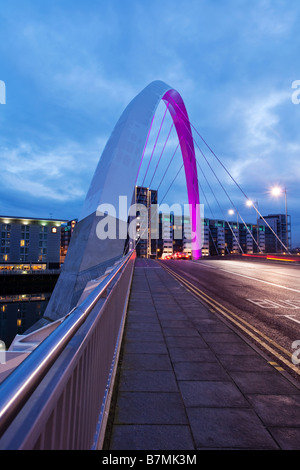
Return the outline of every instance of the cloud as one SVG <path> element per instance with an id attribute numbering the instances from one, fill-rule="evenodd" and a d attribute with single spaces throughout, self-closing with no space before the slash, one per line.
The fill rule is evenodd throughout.
<path id="1" fill-rule="evenodd" d="M 78 64 L 69 64 L 69 67 L 64 70 L 59 70 L 54 73 L 52 85 L 57 101 L 63 102 L 64 106 L 80 109 L 85 113 L 91 112 L 91 108 L 105 109 L 108 114 L 111 107 L 115 108 L 116 105 L 125 107 L 134 97 L 136 93 L 134 87 L 128 82 L 119 78 L 108 78 L 97 64 L 93 64 L 82 66 Z"/>
<path id="2" fill-rule="evenodd" d="M 284 127 L 285 121 L 285 113 L 290 105 L 290 92 L 283 90 L 266 92 L 264 95 L 252 96 L 247 99 L 235 99 L 227 116 L 230 121 L 230 125 L 236 130 L 231 133 L 231 150 L 235 156 L 230 159 L 230 169 L 234 176 L 241 182 L 248 182 L 250 177 L 256 176 L 256 182 L 277 176 L 282 161 L 282 155 L 286 153 L 286 147 L 289 146 L 290 150 L 290 156 L 295 155 L 299 146 L 300 142 L 295 141 L 291 143 L 290 136 L 286 135 Z M 286 161 L 282 168 L 286 171 Z"/>
<path id="3" fill-rule="evenodd" d="M 15 194 L 17 192 L 22 193 L 24 198 L 29 196 L 33 196 L 39 200 L 68 202 L 84 198 L 94 169 L 100 156 L 99 150 L 103 147 L 103 142 L 97 141 L 92 145 L 88 146 L 73 142 L 69 142 L 62 146 L 55 147 L 50 149 L 44 149 L 27 142 L 23 142 L 13 148 L 4 148 L 0 149 L 2 158 L 2 188 L 5 188 L 6 194 L 10 192 Z"/>

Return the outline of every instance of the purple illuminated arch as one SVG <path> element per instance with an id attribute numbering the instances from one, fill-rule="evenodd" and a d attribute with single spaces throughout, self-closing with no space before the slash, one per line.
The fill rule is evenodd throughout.
<path id="1" fill-rule="evenodd" d="M 175 90 L 171 89 L 163 96 L 162 100 L 167 103 L 169 111 L 173 120 L 180 144 L 183 161 L 184 165 L 190 213 L 191 229 L 193 237 L 192 244 L 192 253 L 193 259 L 200 259 L 202 254 L 201 235 L 200 199 L 199 194 L 196 160 L 192 134 L 188 116 L 184 103 L 179 93 Z"/>

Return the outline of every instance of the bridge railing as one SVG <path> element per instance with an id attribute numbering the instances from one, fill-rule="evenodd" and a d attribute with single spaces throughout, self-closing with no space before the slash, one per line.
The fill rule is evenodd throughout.
<path id="1" fill-rule="evenodd" d="M 135 252 L 128 255 L 81 304 L 70 312 L 63 321 L 4 381 L 0 387 L 0 449 L 36 450 L 101 449 L 104 437 L 113 385 L 121 343 L 134 266 Z"/>

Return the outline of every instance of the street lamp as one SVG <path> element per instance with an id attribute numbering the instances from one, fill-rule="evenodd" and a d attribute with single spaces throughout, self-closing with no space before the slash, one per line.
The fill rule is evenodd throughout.
<path id="1" fill-rule="evenodd" d="M 287 203 L 287 191 L 286 186 L 283 190 L 281 187 L 277 186 L 271 189 L 271 194 L 275 197 L 280 197 L 284 192 L 285 198 L 285 210 L 286 228 L 286 245 L 287 251 L 289 250 L 289 246 L 288 227 L 288 222 Z"/>
<path id="2" fill-rule="evenodd" d="M 274 186 L 271 190 L 271 194 L 276 197 L 280 196 L 282 193 L 282 188 L 281 188 L 277 186 L 275 188 Z"/>
<path id="3" fill-rule="evenodd" d="M 228 209 L 228 214 L 230 215 L 234 215 L 236 212 L 237 216 L 237 228 L 239 228 L 239 216 L 238 211 L 233 210 L 235 209 L 230 209 L 229 211 Z"/>

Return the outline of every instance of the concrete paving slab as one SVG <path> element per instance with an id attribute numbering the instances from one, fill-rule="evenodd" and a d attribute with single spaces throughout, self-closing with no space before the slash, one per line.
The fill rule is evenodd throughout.
<path id="1" fill-rule="evenodd" d="M 122 367 L 123 369 L 136 370 L 136 371 L 143 370 L 172 370 L 172 364 L 168 354 L 126 354 L 123 358 Z"/>
<path id="2" fill-rule="evenodd" d="M 145 331 L 149 332 L 152 331 L 152 332 L 156 331 L 161 332 L 161 328 L 159 322 L 157 321 L 151 321 L 145 322 L 147 321 L 138 322 L 131 317 L 131 318 L 127 323 L 127 331 L 130 331 L 130 329 L 141 331 Z"/>
<path id="3" fill-rule="evenodd" d="M 132 329 L 132 328 L 127 330 L 127 340 L 130 341 L 152 341 L 156 342 L 159 341 L 163 341 L 163 335 L 161 331 L 144 331 L 137 329 Z"/>
<path id="4" fill-rule="evenodd" d="M 251 450 L 279 450 L 278 445 L 266 429 L 262 426 L 260 421 L 256 414 L 250 409 L 218 408 L 220 409 L 199 407 L 201 408 L 188 408 L 187 410 L 193 436 L 194 437 L 197 449 L 225 449 L 230 450 L 234 449 Z"/>
<path id="5" fill-rule="evenodd" d="M 222 381 L 227 380 L 231 380 L 230 376 L 222 366 L 217 362 L 212 363 L 210 362 L 203 362 L 196 361 L 192 362 L 175 362 L 173 363 L 175 375 L 178 381 L 198 380 L 207 381 L 213 381 L 217 380 Z"/>
<path id="6" fill-rule="evenodd" d="M 142 391 L 165 392 L 177 392 L 178 390 L 177 384 L 173 372 L 167 371 L 156 370 L 152 371 L 144 371 L 122 370 L 121 375 L 119 389 L 121 391 Z"/>
<path id="7" fill-rule="evenodd" d="M 118 402 L 116 410 L 115 421 L 116 424 L 160 424 L 164 425 L 175 424 L 188 424 L 188 422 L 184 406 L 179 393 L 167 393 L 157 392 L 153 393 L 137 392 L 121 392 L 119 396 Z"/>
<path id="8" fill-rule="evenodd" d="M 178 348 L 180 347 L 169 347 L 168 350 L 170 358 L 173 363 L 184 362 L 195 362 L 200 363 L 204 362 L 207 363 L 218 362 L 215 354 L 204 344 L 204 348 L 191 348 L 185 349 L 184 347 Z"/>
<path id="9" fill-rule="evenodd" d="M 177 346 L 177 347 L 194 348 L 203 348 L 208 347 L 204 340 L 199 336 L 179 336 L 175 337 L 171 336 L 165 336 L 165 341 L 168 347 Z"/>
<path id="10" fill-rule="evenodd" d="M 165 425 L 161 424 L 157 425 L 118 425 L 116 424 L 113 429 L 110 450 L 146 450 L 150 449 L 154 451 L 160 450 L 164 451 L 188 451 L 194 448 L 194 443 L 190 428 L 188 425 Z"/>
<path id="11" fill-rule="evenodd" d="M 196 328 L 199 333 L 228 333 L 229 329 L 229 328 L 220 321 L 216 320 L 211 315 L 207 317 L 202 319 L 195 319 L 194 323 Z"/>
<path id="12" fill-rule="evenodd" d="M 291 393 L 291 394 L 295 393 L 295 387 L 290 383 L 283 377 L 270 367 L 268 371 L 254 371 L 232 372 L 231 375 L 232 378 L 237 385 L 244 394 L 268 394 L 285 395 Z M 300 401 L 300 395 L 299 398 Z"/>
<path id="13" fill-rule="evenodd" d="M 259 355 L 239 355 L 238 361 L 236 355 L 230 354 L 224 354 L 217 358 L 227 371 L 232 373 L 236 371 L 240 371 L 257 372 L 263 371 L 268 372 L 270 369 L 270 367 L 266 360 Z"/>
<path id="14" fill-rule="evenodd" d="M 133 342 L 128 342 L 126 343 L 124 352 L 125 354 L 129 353 L 152 354 L 154 353 L 167 354 L 168 352 L 165 342 L 151 342 L 135 341 L 131 341 Z"/>
<path id="15" fill-rule="evenodd" d="M 270 428 L 270 432 L 274 438 L 278 443 L 279 447 L 283 450 L 299 450 L 300 434 L 300 428 L 291 428 L 285 427 L 283 428 Z"/>
<path id="16" fill-rule="evenodd" d="M 300 402 L 300 394 L 294 395 L 271 394 L 267 395 L 248 395 L 249 400 L 257 414 L 266 426 L 276 427 L 274 426 L 283 427 L 295 427 L 299 428 Z M 299 450 L 300 448 L 300 441 L 299 443 Z"/>
<path id="17" fill-rule="evenodd" d="M 246 399 L 234 383 L 226 381 L 180 381 L 179 385 L 184 403 L 186 407 L 245 407 L 249 407 L 248 401 Z"/>

